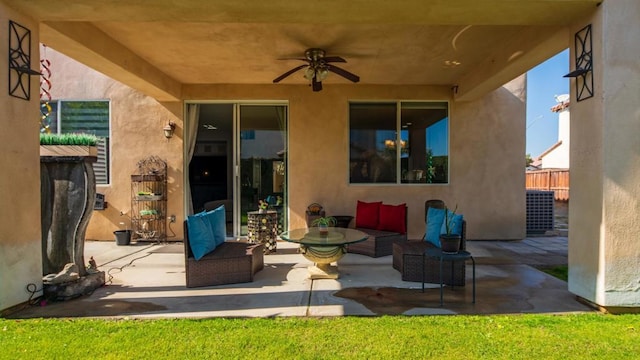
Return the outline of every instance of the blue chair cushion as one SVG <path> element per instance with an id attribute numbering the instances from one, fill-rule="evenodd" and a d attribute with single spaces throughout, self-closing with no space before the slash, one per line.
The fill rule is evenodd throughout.
<path id="1" fill-rule="evenodd" d="M 225 242 L 226 236 L 226 217 L 225 208 L 223 204 L 217 208 L 205 213 L 203 217 L 208 223 L 214 239 L 217 246 Z"/>
<path id="2" fill-rule="evenodd" d="M 450 221 L 451 227 L 451 234 L 454 235 L 461 235 L 462 233 L 463 214 L 455 214 L 447 209 L 448 213 L 447 215 Z M 446 225 L 445 221 L 446 217 L 444 217 L 440 232 L 442 234 L 446 234 Z"/>
<path id="3" fill-rule="evenodd" d="M 435 245 L 435 246 L 440 247 L 440 242 L 439 237 L 441 232 L 441 228 L 444 222 L 445 213 L 445 209 L 428 208 L 426 223 L 425 240 Z"/>
<path id="4" fill-rule="evenodd" d="M 215 249 L 217 245 L 212 231 L 208 221 L 203 216 L 207 213 L 202 212 L 194 215 L 189 215 L 187 218 L 187 225 L 190 247 L 195 259 L 198 260 Z"/>

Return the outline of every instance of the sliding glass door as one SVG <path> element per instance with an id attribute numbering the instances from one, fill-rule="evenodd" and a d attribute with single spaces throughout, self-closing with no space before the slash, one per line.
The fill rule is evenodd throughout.
<path id="1" fill-rule="evenodd" d="M 287 213 L 286 194 L 287 148 L 287 105 L 224 103 L 200 104 L 195 147 L 193 155 L 189 163 L 189 179 L 194 212 L 210 210 L 224 204 L 226 210 L 227 236 L 232 237 L 247 235 L 247 212 L 258 210 L 259 200 L 268 201 L 270 209 L 278 211 L 278 224 L 282 232 L 286 227 Z"/>
<path id="2" fill-rule="evenodd" d="M 279 232 L 286 229 L 287 208 L 286 204 L 287 124 L 287 109 L 285 105 L 263 105 L 241 104 L 237 106 L 238 123 L 238 152 L 239 173 L 238 180 L 240 219 L 240 235 L 247 235 L 247 212 L 258 210 L 259 202 L 264 201 L 269 204 L 269 208 L 278 211 Z"/>

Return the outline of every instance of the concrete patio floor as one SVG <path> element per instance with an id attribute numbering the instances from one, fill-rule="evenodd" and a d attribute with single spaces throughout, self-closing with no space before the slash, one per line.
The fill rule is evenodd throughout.
<path id="1" fill-rule="evenodd" d="M 92 256 L 107 275 L 107 285 L 96 290 L 90 295 L 67 301 L 31 306 L 12 314 L 10 318 L 58 317 L 194 318 L 223 317 L 349 316 L 457 314 L 556 313 L 596 311 L 577 300 L 567 289 L 567 283 L 538 270 L 534 267 L 567 264 L 567 237 L 534 237 L 519 241 L 510 242 L 488 241 L 469 241 L 468 248 L 476 260 L 477 303 L 472 304 L 471 264 L 467 261 L 467 285 L 463 287 L 445 287 L 443 307 L 439 303 L 439 286 L 427 283 L 425 292 L 421 292 L 421 283 L 402 281 L 399 272 L 392 268 L 390 256 L 375 259 L 355 254 L 347 254 L 339 262 L 340 279 L 334 280 L 307 280 L 307 266 L 311 263 L 297 253 L 297 245 L 279 241 L 276 254 L 265 255 L 265 268 L 256 274 L 255 282 L 202 288 L 185 288 L 183 243 L 165 244 L 140 243 L 127 246 L 118 246 L 113 242 L 86 242 L 85 247 L 85 260 Z"/>

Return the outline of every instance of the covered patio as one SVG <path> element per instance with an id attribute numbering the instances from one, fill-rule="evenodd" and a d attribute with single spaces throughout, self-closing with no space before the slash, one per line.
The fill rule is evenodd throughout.
<path id="1" fill-rule="evenodd" d="M 256 274 L 255 281 L 250 283 L 187 289 L 184 285 L 184 257 L 181 244 L 117 246 L 113 243 L 99 242 L 87 242 L 86 254 L 95 256 L 100 269 L 108 273 L 109 283 L 92 294 L 68 301 L 34 305 L 11 315 L 12 318 L 49 317 L 179 318 L 238 317 L 312 317 L 392 315 L 562 313 L 595 311 L 569 292 L 566 283 L 540 271 L 537 267 L 563 265 L 567 260 L 567 237 L 532 237 L 519 242 L 499 242 L 491 241 L 471 242 L 467 247 L 476 259 L 477 281 L 477 302 L 472 304 L 471 267 L 468 266 L 466 287 L 444 288 L 444 307 L 439 305 L 439 289 L 437 284 L 426 284 L 425 293 L 421 292 L 421 283 L 401 281 L 400 273 L 391 267 L 391 256 L 375 258 L 350 253 L 339 261 L 340 279 L 308 280 L 307 267 L 310 263 L 297 253 L 296 245 L 279 241 L 277 253 L 265 256 L 265 268 Z"/>
<path id="2" fill-rule="evenodd" d="M 571 85 L 572 120 L 571 139 L 572 210 L 569 220 L 572 229 L 568 244 L 569 292 L 598 305 L 615 308 L 640 307 L 639 287 L 640 225 L 638 207 L 640 196 L 640 146 L 637 95 L 640 91 L 640 71 L 633 60 L 640 56 L 635 40 L 640 37 L 640 4 L 635 0 L 486 0 L 410 1 L 397 4 L 382 0 L 305 2 L 293 1 L 167 1 L 110 2 L 48 0 L 16 1 L 0 0 L 0 21 L 21 30 L 18 42 L 25 63 L 17 67 L 5 57 L 1 58 L 0 84 L 9 84 L 9 91 L 0 92 L 0 107 L 6 131 L 0 132 L 0 149 L 3 153 L 0 193 L 0 311 L 29 301 L 28 284 L 42 285 L 42 245 L 44 237 L 41 226 L 38 132 L 40 100 L 37 94 L 39 76 L 25 69 L 38 69 L 39 43 L 43 43 L 95 72 L 57 71 L 69 78 L 53 78 L 58 97 L 84 96 L 110 101 L 110 179 L 99 187 L 109 205 L 103 212 L 94 212 L 87 233 L 91 239 L 108 239 L 131 207 L 131 174 L 140 156 L 155 155 L 167 160 L 167 215 L 179 225 L 189 214 L 190 129 L 199 125 L 187 116 L 188 103 L 275 103 L 287 108 L 286 194 L 284 198 L 289 228 L 304 227 L 304 212 L 309 203 L 320 202 L 333 214 L 354 215 L 357 200 L 408 206 L 408 238 L 419 239 L 424 230 L 423 201 L 437 198 L 457 207 L 469 224 L 467 236 L 473 246 L 475 240 L 520 240 L 525 238 L 524 147 L 526 128 L 526 71 L 564 49 L 571 49 L 570 71 L 579 71 Z M 352 133 L 350 110 L 353 103 L 391 103 L 399 108 L 388 130 L 400 144 L 402 103 L 434 103 L 446 110 L 443 164 L 439 183 L 412 183 L 402 177 L 405 154 L 399 145 L 392 149 L 395 177 L 385 183 L 357 183 L 350 178 Z M 338 65 L 361 78 L 357 84 L 334 72 L 324 79 L 322 92 L 300 73 L 273 84 L 275 78 L 300 64 L 300 59 L 308 48 L 319 48 L 348 62 Z M 240 164 L 228 162 L 235 193 L 243 184 L 237 175 Z M 154 284 L 154 296 L 177 289 L 177 277 L 170 285 Z M 0 47 L 14 49 L 16 35 L 0 36 Z M 314 284 L 309 283 L 296 290 L 298 299 L 308 298 Z M 163 135 L 164 126 L 173 122 L 176 131 L 170 142 Z M 588 70 L 578 59 L 586 53 L 591 61 Z M 163 271 L 180 274 L 178 261 Z M 155 257 L 179 255 L 154 252 L 138 264 Z M 290 273 L 280 267 L 279 283 Z M 184 234 L 178 228 L 172 240 L 180 240 Z M 419 157 L 412 166 L 428 167 Z M 587 77 L 593 97 L 584 92 Z M 287 268 L 300 262 L 286 260 Z M 156 275 L 141 275 L 148 282 Z M 306 309 L 310 302 L 295 302 Z M 15 97 L 16 83 L 22 93 Z M 422 144 L 420 154 L 429 153 Z"/>

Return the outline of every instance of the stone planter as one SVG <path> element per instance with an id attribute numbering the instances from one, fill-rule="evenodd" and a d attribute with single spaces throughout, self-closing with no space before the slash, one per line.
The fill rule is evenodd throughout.
<path id="1" fill-rule="evenodd" d="M 86 229 L 93 211 L 96 193 L 94 170 L 91 163 L 96 161 L 97 152 L 95 147 L 71 146 L 41 146 L 40 168 L 41 184 L 41 215 L 43 275 L 57 273 L 62 270 L 67 263 L 75 263 L 78 267 L 80 276 L 86 275 L 86 265 L 84 259 L 84 244 Z M 77 155 L 84 152 L 88 155 Z"/>

